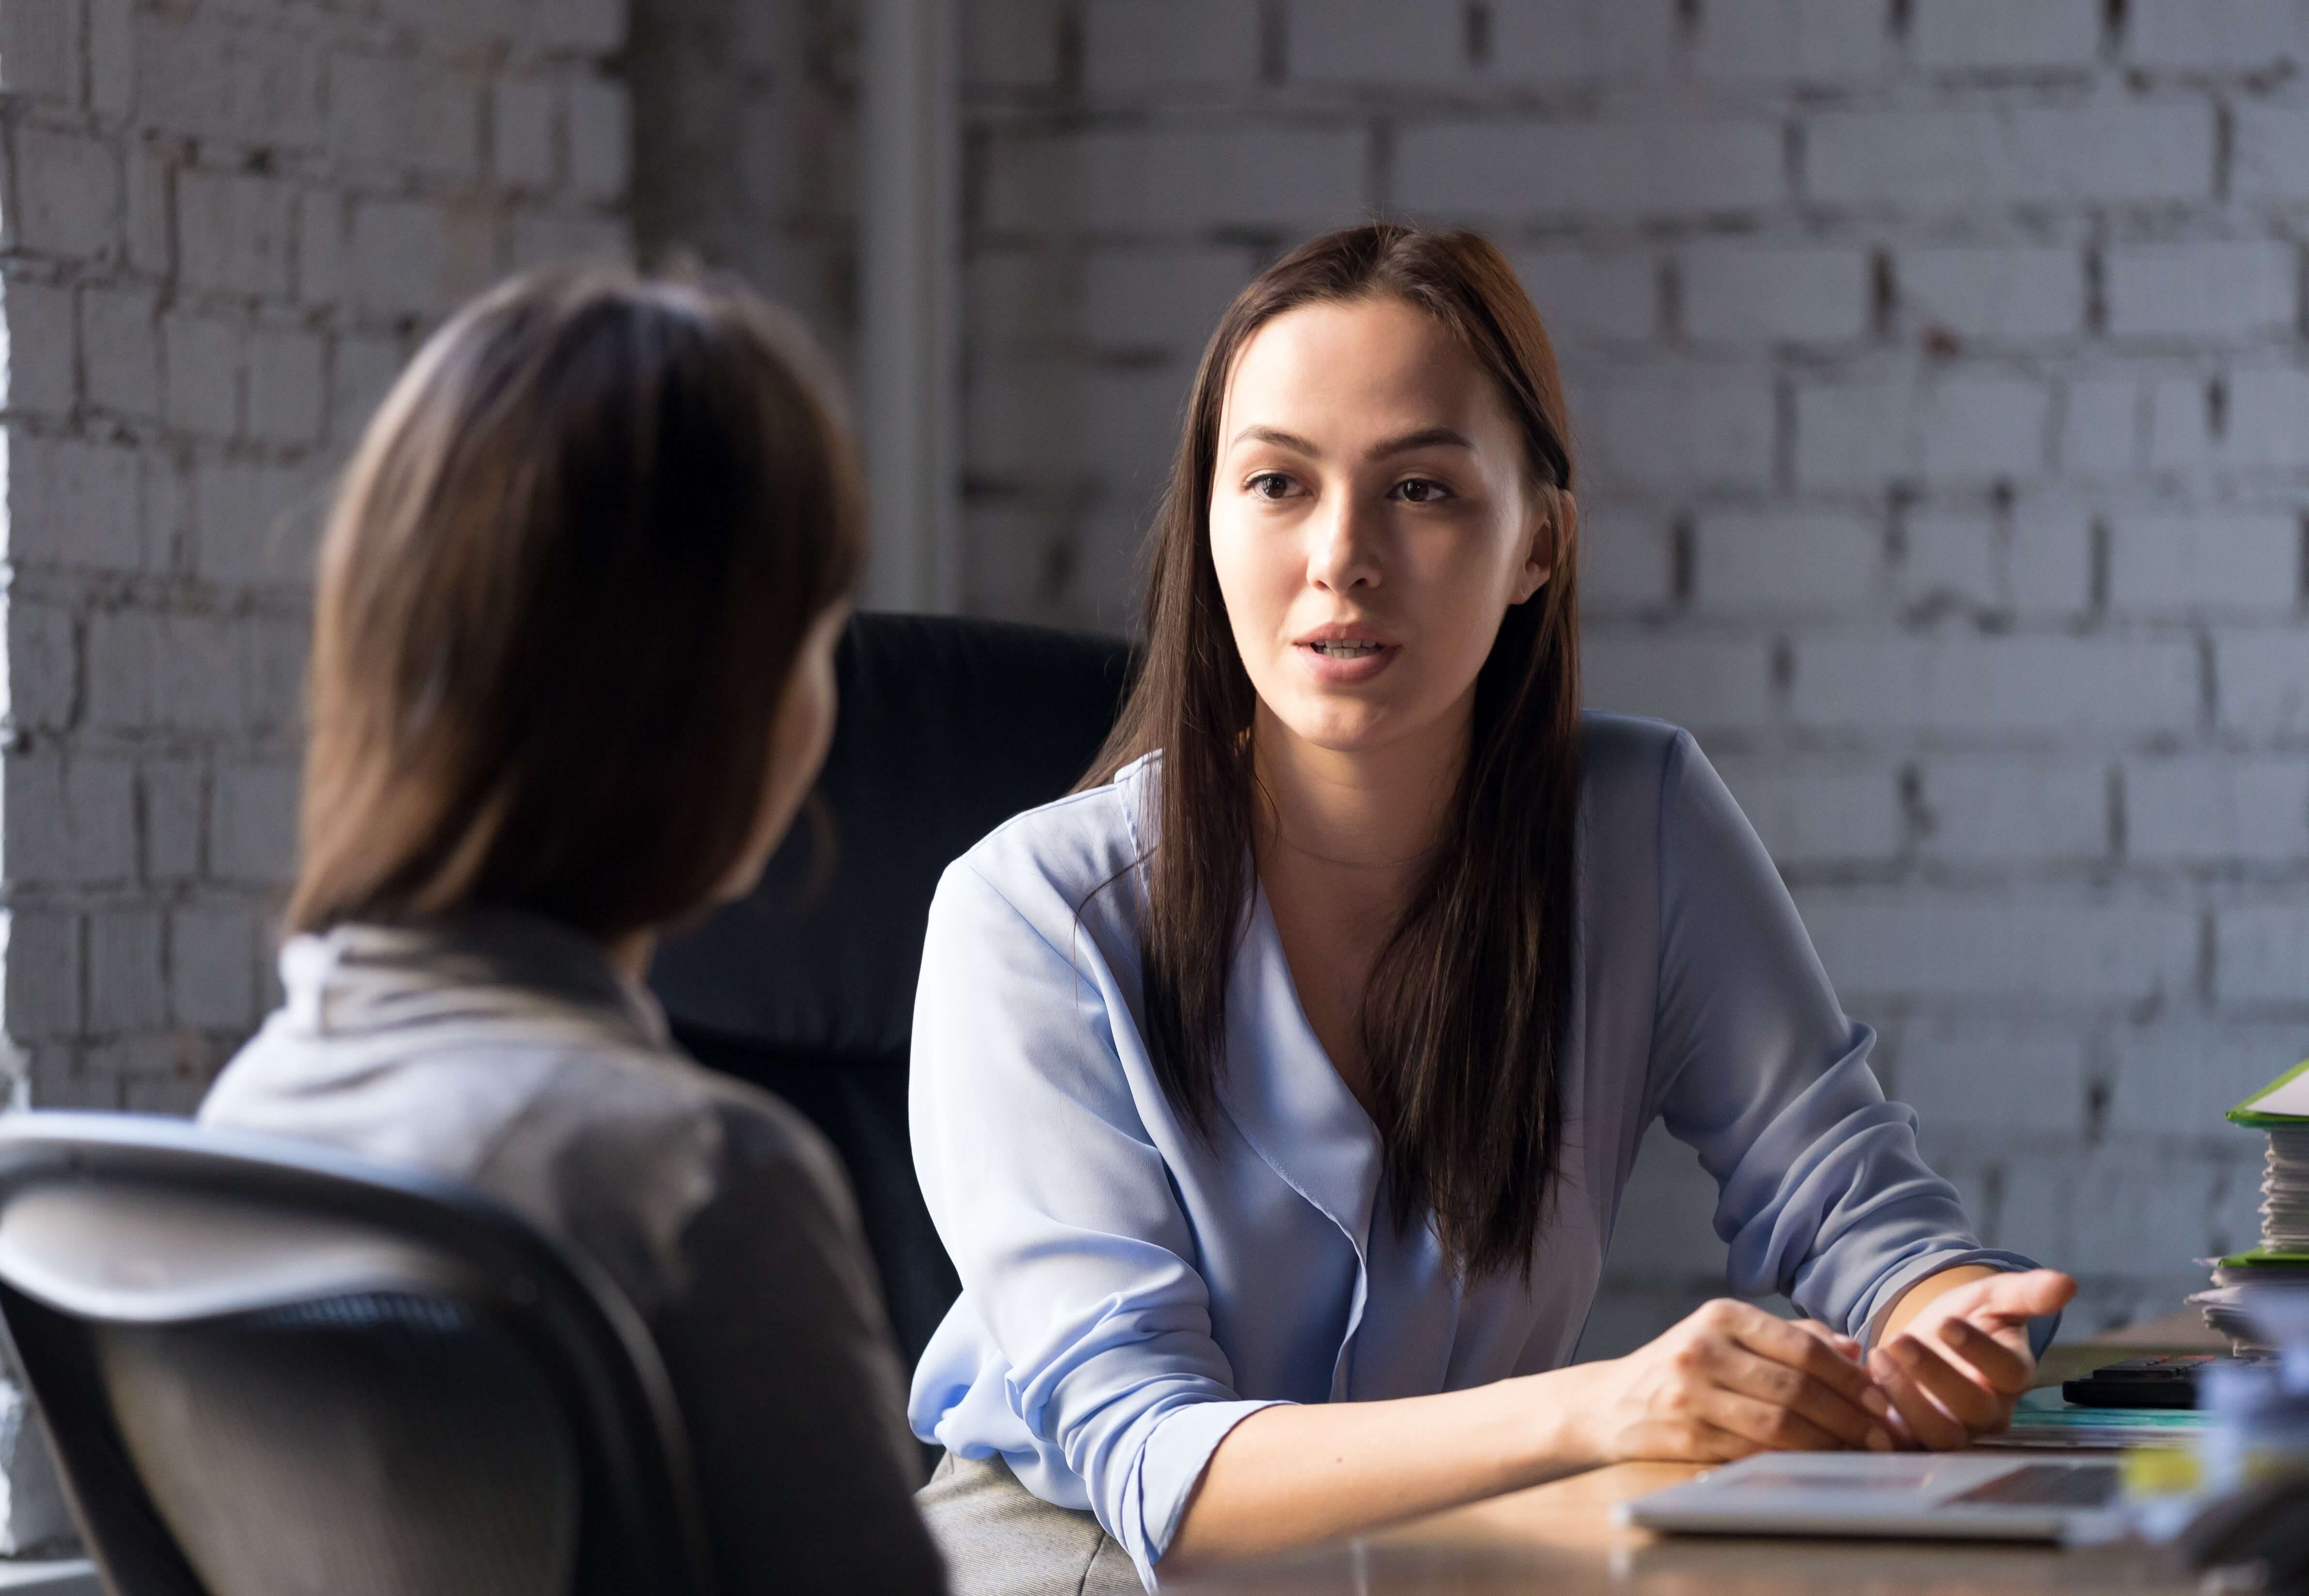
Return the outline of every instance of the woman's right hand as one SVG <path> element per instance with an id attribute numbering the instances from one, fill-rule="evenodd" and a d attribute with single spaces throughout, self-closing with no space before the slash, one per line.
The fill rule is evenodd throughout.
<path id="1" fill-rule="evenodd" d="M 1585 1367 L 1592 1375 L 1578 1423 L 1585 1451 L 1599 1462 L 1659 1460 L 1722 1462 L 1771 1450 L 1893 1449 L 1889 1402 L 1860 1363 L 1858 1343 L 1814 1321 L 1783 1321 L 1747 1303 L 1720 1298 L 1706 1304 L 1656 1340 L 1622 1358 Z"/>

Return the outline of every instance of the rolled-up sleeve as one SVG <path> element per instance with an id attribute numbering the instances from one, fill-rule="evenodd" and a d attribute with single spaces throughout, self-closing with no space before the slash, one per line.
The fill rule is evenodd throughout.
<path id="1" fill-rule="evenodd" d="M 936 1342 L 917 1376 L 912 1408 L 916 1431 L 969 1456 L 987 1454 L 958 1437 L 990 1430 L 970 1404 L 1001 1402 L 1034 1440 L 1033 1454 L 1008 1457 L 1021 1479 L 1048 1499 L 1092 1511 L 1149 1582 L 1214 1449 L 1234 1423 L 1269 1402 L 1240 1399 L 1228 1359 L 1213 1337 L 1208 1287 L 1193 1264 L 1196 1243 L 1142 1101 L 1154 1086 L 1114 971 L 1066 904 L 1032 901 L 1024 911 L 965 859 L 947 870 L 931 908 L 916 1008 L 910 1092 L 912 1137 L 924 1196 L 986 1339 L 1007 1366 L 998 1385 L 983 1370 L 951 1367 Z M 950 1439 L 945 1415 L 965 1414 Z"/>
<path id="2" fill-rule="evenodd" d="M 1730 1284 L 1743 1296 L 1783 1292 L 1804 1313 L 1867 1339 L 1906 1289 L 1931 1273 L 1968 1263 L 2026 1270 L 2031 1260 L 1979 1245 L 1952 1186 L 1928 1169 L 1917 1151 L 1914 1111 L 1886 1099 L 1868 1061 L 1874 1033 L 1846 1016 L 1773 863 L 1722 781 L 1687 734 L 1680 734 L 1665 761 L 1660 798 L 1659 985 L 1650 1076 L 1666 1128 L 1694 1149 L 1720 1189 L 1714 1227 L 1728 1247 Z M 2041 1352 L 2057 1324 L 2057 1315 L 2031 1324 L 2032 1341 Z"/>

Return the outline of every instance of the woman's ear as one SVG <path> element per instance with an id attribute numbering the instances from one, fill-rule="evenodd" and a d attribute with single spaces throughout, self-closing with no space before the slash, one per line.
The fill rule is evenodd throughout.
<path id="1" fill-rule="evenodd" d="M 1531 526 L 1525 563 L 1519 572 L 1512 602 L 1520 605 L 1544 588 L 1561 566 L 1576 556 L 1577 507 L 1570 492 L 1548 487 L 1535 494 Z"/>

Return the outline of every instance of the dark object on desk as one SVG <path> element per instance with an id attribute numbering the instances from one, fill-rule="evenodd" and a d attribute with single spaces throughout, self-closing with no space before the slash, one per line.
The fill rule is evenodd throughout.
<path id="1" fill-rule="evenodd" d="M 806 816 L 773 862 L 758 891 L 661 948 L 650 978 L 683 1046 L 704 1063 L 771 1091 L 800 1109 L 826 1135 L 844 1161 L 879 1270 L 899 1348 L 910 1368 L 960 1289 L 915 1181 L 908 1133 L 907 1076 L 914 995 L 930 902 L 943 868 L 1007 817 L 1060 797 L 1081 777 L 1114 720 L 1131 675 L 1130 651 L 1120 640 L 988 621 L 874 613 L 855 617 L 836 654 L 840 706 L 835 736 L 817 793 L 832 820 L 831 877 L 813 882 L 819 850 Z"/>
<path id="2" fill-rule="evenodd" d="M 2197 1405 L 2197 1373 L 2208 1364 L 2228 1360 L 2210 1354 L 2149 1355 L 2096 1368 L 2089 1376 L 2064 1381 L 2062 1393 L 2070 1403 L 2089 1407 L 2194 1409 Z"/>
<path id="3" fill-rule="evenodd" d="M 2309 1591 L 2309 1477 L 2294 1474 L 2261 1480 L 2211 1502 L 2181 1531 L 2177 1544 L 2192 1569 L 2209 1572 L 2203 1589 L 2210 1591 L 2295 1592 Z"/>
<path id="4" fill-rule="evenodd" d="M 495 1201 L 429 1177 L 368 1164 L 309 1143 L 129 1116 L 23 1113 L 0 1119 L 0 1311 L 39 1406 L 79 1525 L 112 1591 L 125 1596 L 266 1596 L 326 1589 L 333 1596 L 707 1596 L 713 1582 L 679 1419 L 654 1346 L 629 1305 L 591 1264 L 560 1249 Z"/>

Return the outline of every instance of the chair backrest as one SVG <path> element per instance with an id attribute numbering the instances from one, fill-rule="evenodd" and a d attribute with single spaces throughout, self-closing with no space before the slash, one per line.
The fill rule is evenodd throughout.
<path id="1" fill-rule="evenodd" d="M 592 1596 L 638 1591 L 705 1596 L 713 1582 L 686 1445 L 670 1384 L 647 1331 L 621 1293 L 588 1261 L 558 1246 L 495 1200 L 446 1182 L 298 1142 L 142 1117 L 18 1112 L 0 1118 L 0 1314 L 46 1425 L 80 1529 L 111 1590 L 122 1596 Z"/>
<path id="2" fill-rule="evenodd" d="M 930 902 L 943 868 L 1007 817 L 1061 796 L 1079 779 L 1113 723 L 1131 673 L 1129 646 L 1115 639 L 986 621 L 878 614 L 855 617 L 836 654 L 841 711 L 817 798 L 832 821 L 829 854 L 809 824 L 798 825 L 755 893 L 661 947 L 651 978 L 683 1044 L 705 1063 L 772 1090 L 815 1121 L 846 1162 L 902 1350 L 911 1365 L 959 1290 L 913 1176 L 906 1114 L 906 1079 L 913 1000 Z"/>

